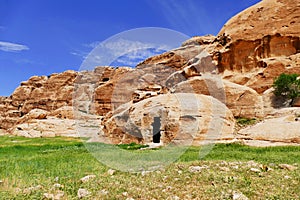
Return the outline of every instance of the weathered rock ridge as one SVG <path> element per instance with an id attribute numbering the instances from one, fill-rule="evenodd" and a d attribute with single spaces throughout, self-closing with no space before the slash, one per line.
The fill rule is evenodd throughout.
<path id="1" fill-rule="evenodd" d="M 228 21 L 217 36 L 196 36 L 184 42 L 181 47 L 147 59 L 139 64 L 135 69 L 123 67 L 116 68 L 108 67 L 97 67 L 92 71 L 84 71 L 80 72 L 68 71 L 48 76 L 33 76 L 28 81 L 22 82 L 10 97 L 0 97 L 0 128 L 13 134 L 29 137 L 45 137 L 62 135 L 69 136 L 76 136 L 76 129 L 86 133 L 92 138 L 107 137 L 111 143 L 139 142 L 144 143 L 151 142 L 151 125 L 156 112 L 161 112 L 162 121 L 162 142 L 169 143 L 175 140 L 179 143 L 189 139 L 188 134 L 178 134 L 188 132 L 186 128 L 195 128 L 190 132 L 195 144 L 200 144 L 210 130 L 207 125 L 216 115 L 209 110 L 211 102 L 226 115 L 221 117 L 217 115 L 226 126 L 217 131 L 221 133 L 218 139 L 231 139 L 236 138 L 300 143 L 300 131 L 296 130 L 285 138 L 270 130 L 265 127 L 276 123 L 276 119 L 269 120 L 252 128 L 233 134 L 234 117 L 258 118 L 263 119 L 275 112 L 280 103 L 274 97 L 272 93 L 273 79 L 282 73 L 300 73 L 300 3 L 296 0 L 265 0 L 245 10 Z M 180 110 L 180 106 L 176 100 L 179 96 L 192 104 L 194 99 L 201 106 L 197 108 Z M 290 125 L 281 125 L 287 128 L 298 123 L 285 120 L 285 115 L 280 117 Z M 269 131 L 264 136 L 260 129 Z M 195 125 L 195 120 L 202 126 Z M 194 94 L 193 99 L 189 94 Z"/>
<path id="2" fill-rule="evenodd" d="M 259 38 L 262 38 L 268 35 L 274 35 L 279 32 L 283 36 L 292 36 L 299 37 L 300 23 L 299 11 L 300 9 L 300 2 L 297 0 L 262 0 L 262 1 L 253 6 L 252 6 L 233 17 L 224 25 L 219 34 L 220 35 L 224 34 L 230 35 L 233 40 L 255 40 Z"/>
<path id="3" fill-rule="evenodd" d="M 22 118 L 32 110 L 35 109 L 41 109 L 47 111 L 53 111 L 64 106 L 72 106 L 72 93 L 74 85 L 74 81 L 76 77 L 77 73 L 73 71 L 68 71 L 58 74 L 53 74 L 50 76 L 40 76 L 42 77 L 35 76 L 31 77 L 28 81 L 22 82 L 21 84 L 14 92 L 10 97 L 4 98 L 1 99 L 0 109 L 1 111 L 0 125 L 2 129 L 7 129 L 11 128 L 19 122 L 21 117 Z"/>

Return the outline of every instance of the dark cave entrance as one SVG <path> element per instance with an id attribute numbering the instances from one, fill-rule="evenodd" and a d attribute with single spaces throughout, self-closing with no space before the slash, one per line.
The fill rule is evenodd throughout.
<path id="1" fill-rule="evenodd" d="M 161 122 L 161 118 L 159 117 L 154 117 L 154 121 L 152 125 L 153 125 L 153 143 L 160 143 L 161 133 L 160 134 Z"/>

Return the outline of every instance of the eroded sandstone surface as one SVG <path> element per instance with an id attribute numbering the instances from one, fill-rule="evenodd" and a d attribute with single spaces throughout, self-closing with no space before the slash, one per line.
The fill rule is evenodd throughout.
<path id="1" fill-rule="evenodd" d="M 215 131 L 220 133 L 218 140 L 240 139 L 257 140 L 292 143 L 300 143 L 300 129 L 296 128 L 300 122 L 292 119 L 292 114 L 274 115 L 280 107 L 287 106 L 275 98 L 272 92 L 273 79 L 282 73 L 300 73 L 300 2 L 296 0 L 264 0 L 259 3 L 245 10 L 232 18 L 226 23 L 217 36 L 196 36 L 186 41 L 179 47 L 163 54 L 151 57 L 138 64 L 136 68 L 121 67 L 115 68 L 107 66 L 97 67 L 92 71 L 84 71 L 80 72 L 68 71 L 48 76 L 33 76 L 28 81 L 22 82 L 10 97 L 0 97 L 0 126 L 1 134 L 11 134 L 29 137 L 78 136 L 78 132 L 87 132 L 79 136 L 88 136 L 94 139 L 111 143 L 128 143 L 133 142 L 146 143 L 151 142 L 151 125 L 154 116 L 160 113 L 163 120 L 161 130 L 163 134 L 162 142 L 169 143 L 175 140 L 182 144 L 185 139 L 193 138 L 193 144 L 200 144 L 210 130 L 207 125 L 222 122 L 225 126 Z M 234 133 L 233 129 L 236 117 L 267 119 L 252 127 Z M 187 104 L 200 103 L 193 109 L 180 109 L 182 105 L 178 103 L 179 95 Z M 212 101 L 216 107 L 224 116 L 217 115 L 210 110 Z M 292 130 L 294 131 L 286 135 L 277 133 Z M 127 113 L 127 118 L 119 117 Z M 101 140 L 106 136 L 110 140 Z M 276 125 L 281 128 L 272 129 Z M 186 131 L 191 127 L 194 131 Z"/>
<path id="2" fill-rule="evenodd" d="M 228 140 L 234 138 L 233 132 L 234 128 L 234 118 L 231 111 L 222 103 L 216 99 L 207 95 L 203 95 L 188 93 L 177 93 L 173 94 L 166 94 L 144 100 L 137 103 L 129 103 L 115 111 L 113 116 L 107 116 L 103 121 L 105 134 L 110 138 L 113 143 L 129 143 L 133 141 L 137 143 L 151 143 L 153 134 L 152 131 L 152 126 L 155 117 L 161 118 L 161 142 L 167 144 L 171 143 L 185 145 L 195 145 L 204 140 Z"/>

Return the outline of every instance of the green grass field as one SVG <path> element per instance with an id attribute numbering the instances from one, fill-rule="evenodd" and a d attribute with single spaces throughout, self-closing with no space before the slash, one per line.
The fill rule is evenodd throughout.
<path id="1" fill-rule="evenodd" d="M 60 199 L 78 199 L 77 193 L 80 188 L 87 189 L 90 193 L 85 199 L 210 199 L 232 199 L 235 194 L 241 193 L 251 199 L 300 199 L 300 147 L 283 147 L 257 148 L 234 144 L 216 144 L 207 156 L 199 161 L 199 151 L 202 147 L 191 147 L 175 162 L 163 169 L 148 173 L 132 173 L 117 171 L 112 175 L 108 173 L 109 168 L 96 160 L 85 147 L 81 139 L 61 138 L 39 138 L 31 139 L 18 137 L 0 136 L 0 199 L 44 199 L 44 193 L 55 194 L 63 194 Z M 83 177 L 92 174 L 97 176 L 84 184 L 79 180 Z M 298 167 L 294 170 L 282 169 L 278 166 L 284 163 Z M 193 166 L 200 166 L 201 170 L 195 173 L 189 169 Z M 138 151 L 135 146 L 130 151 Z M 123 144 L 122 148 L 127 149 Z M 258 169 L 256 171 L 250 168 Z"/>

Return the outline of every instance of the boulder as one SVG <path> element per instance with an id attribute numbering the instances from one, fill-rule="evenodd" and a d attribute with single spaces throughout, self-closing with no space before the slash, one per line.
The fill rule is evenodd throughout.
<path id="1" fill-rule="evenodd" d="M 29 112 L 29 113 L 24 116 L 25 117 L 29 119 L 29 120 L 32 119 L 46 119 L 46 118 L 48 114 L 48 112 L 44 110 L 40 109 L 34 109 Z"/>
<path id="2" fill-rule="evenodd" d="M 229 81 L 223 80 L 218 76 L 204 75 L 206 76 L 200 76 L 194 77 L 178 84 L 175 88 L 174 93 L 180 93 L 184 92 L 191 93 L 209 95 L 223 102 L 232 112 L 235 117 L 244 117 L 248 118 L 259 117 L 259 118 L 264 116 L 263 100 L 261 96 L 257 92 L 252 89 L 248 87 L 236 84 Z"/>
<path id="3" fill-rule="evenodd" d="M 75 122 L 74 120 L 64 119 L 58 119 L 53 117 L 49 117 L 46 119 L 33 119 L 26 121 L 27 122 L 17 124 L 15 127 L 10 130 L 10 134 L 18 136 L 29 137 L 31 138 L 36 137 L 53 137 L 57 136 L 74 137 L 79 137 L 75 130 Z"/>
<path id="4" fill-rule="evenodd" d="M 264 105 L 262 96 L 257 93 L 256 91 L 249 87 L 236 84 L 228 81 L 224 81 L 225 90 L 226 96 L 226 103 L 227 107 L 231 110 L 235 117 L 254 118 L 260 118 L 265 117 L 266 113 L 265 115 L 263 104 Z"/>
<path id="5" fill-rule="evenodd" d="M 74 119 L 74 114 L 73 107 L 71 106 L 65 106 L 61 107 L 57 109 L 52 112 L 51 112 L 50 116 L 54 116 L 60 119 Z"/>
<path id="6" fill-rule="evenodd" d="M 189 39 L 182 43 L 182 47 L 190 46 L 201 45 L 209 45 L 213 43 L 216 39 L 216 37 L 212 35 L 208 35 L 204 36 L 195 36 Z"/>
<path id="7" fill-rule="evenodd" d="M 239 131 L 239 137 L 244 139 L 259 140 L 275 142 L 294 143 L 300 143 L 300 124 L 298 114 L 294 113 L 300 113 L 300 110 L 293 110 L 292 114 L 290 109 L 283 109 L 280 114 L 273 113 L 274 118 L 267 119 L 253 126 L 248 127 Z"/>
<path id="8" fill-rule="evenodd" d="M 134 104 L 130 103 L 122 106 L 113 113 L 106 116 L 103 121 L 104 129 L 103 128 L 104 133 L 107 138 L 107 142 L 116 144 L 121 143 L 129 143 L 133 142 L 140 143 L 146 143 L 153 142 L 153 129 L 154 117 L 159 117 L 161 120 L 161 126 L 159 127 L 161 131 L 161 142 L 165 143 L 186 144 L 184 145 L 192 144 L 196 145 L 205 140 L 233 139 L 234 118 L 231 112 L 224 104 L 212 97 L 197 94 L 179 93 L 175 94 L 166 94 L 146 99 Z"/>

